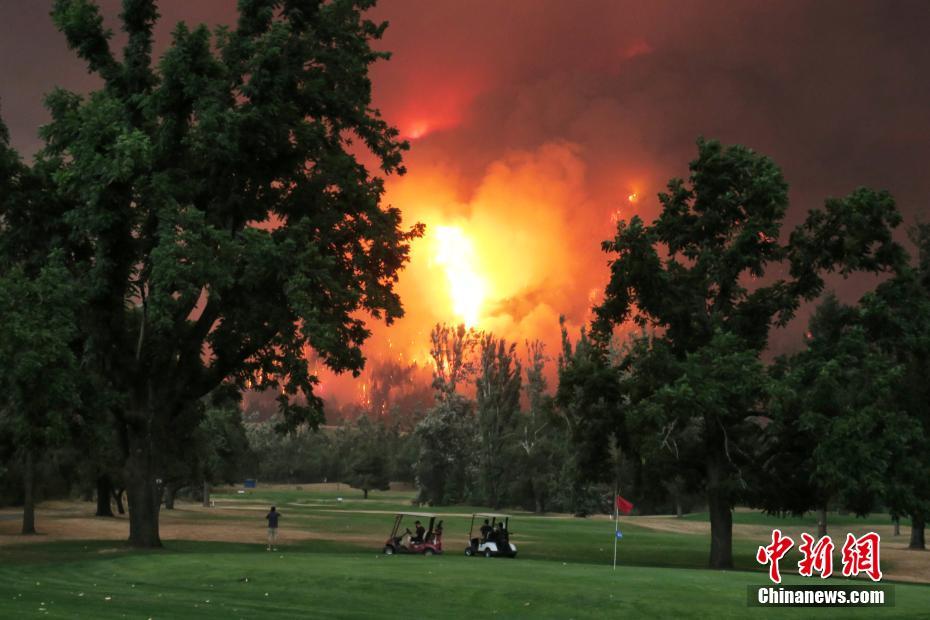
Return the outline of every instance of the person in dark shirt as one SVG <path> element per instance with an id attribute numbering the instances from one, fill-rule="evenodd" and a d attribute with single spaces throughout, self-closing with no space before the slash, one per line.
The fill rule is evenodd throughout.
<path id="1" fill-rule="evenodd" d="M 483 524 L 480 529 L 481 537 L 481 542 L 487 542 L 488 538 L 492 531 L 492 528 L 490 524 L 488 519 L 485 519 Z"/>
<path id="2" fill-rule="evenodd" d="M 423 543 L 426 530 L 422 524 L 418 519 L 415 523 L 415 531 L 414 535 L 411 540 L 411 543 Z"/>
<path id="3" fill-rule="evenodd" d="M 496 544 L 500 545 L 506 542 L 506 529 L 505 531 L 502 522 L 498 522 L 494 531 L 491 536 L 491 540 Z"/>
<path id="4" fill-rule="evenodd" d="M 267 550 L 270 551 L 277 548 L 273 546 L 276 544 L 278 523 L 279 518 L 281 514 L 277 511 L 275 506 L 272 506 L 270 511 L 265 517 L 268 522 L 268 545 Z"/>

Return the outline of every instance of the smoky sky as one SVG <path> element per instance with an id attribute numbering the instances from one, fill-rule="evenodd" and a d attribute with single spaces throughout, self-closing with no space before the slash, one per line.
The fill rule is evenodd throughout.
<path id="1" fill-rule="evenodd" d="M 380 47 L 394 56 L 373 68 L 374 105 L 411 140 L 407 177 L 389 180 L 386 199 L 404 211 L 407 221 L 456 218 L 501 239 L 501 257 L 513 246 L 536 266 L 511 268 L 505 289 L 487 304 L 491 322 L 514 339 L 557 337 L 557 314 L 566 314 L 571 325 L 582 325 L 608 271 L 598 244 L 611 233 L 614 215 L 654 217 L 659 206 L 655 196 L 670 177 L 686 175 L 698 135 L 743 144 L 772 157 L 782 168 L 792 190 L 788 224 L 797 223 L 811 207 L 863 185 L 891 190 L 909 225 L 927 211 L 930 194 L 930 3 L 923 1 L 654 2 L 534 0 L 388 0 L 374 9 L 371 16 L 391 22 Z M 29 157 L 38 147 L 36 128 L 47 119 L 41 96 L 57 85 L 85 92 L 96 84 L 49 22 L 50 0 L 0 0 L 0 110 L 20 151 Z M 399 284 L 409 314 L 393 332 L 378 328 L 372 347 L 383 347 L 388 338 L 418 340 L 442 314 L 432 311 L 427 272 L 412 265 Z M 176 21 L 230 23 L 236 18 L 233 0 L 163 1 L 157 37 L 162 50 Z M 867 278 L 830 282 L 842 295 L 856 296 L 871 284 Z M 103 0 L 109 26 L 117 30 L 118 1 Z M 483 248 L 494 254 L 493 241 L 484 241 Z"/>

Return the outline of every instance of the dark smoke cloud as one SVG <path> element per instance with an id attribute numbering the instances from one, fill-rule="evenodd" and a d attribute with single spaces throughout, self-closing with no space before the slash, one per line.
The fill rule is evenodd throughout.
<path id="1" fill-rule="evenodd" d="M 409 221 L 458 221 L 477 232 L 490 269 L 500 271 L 508 286 L 489 302 L 486 325 L 512 339 L 543 338 L 555 354 L 558 313 L 565 313 L 572 327 L 581 325 L 607 274 L 599 242 L 611 234 L 614 217 L 640 213 L 649 220 L 659 209 L 655 195 L 669 177 L 685 175 L 699 135 L 747 145 L 773 157 L 783 168 L 791 187 L 791 224 L 829 196 L 845 194 L 861 184 L 888 189 L 896 196 L 908 223 L 928 212 L 930 144 L 930 44 L 930 4 L 924 1 L 649 2 L 533 0 L 480 1 L 392 0 L 376 8 L 373 14 L 392 23 L 381 46 L 395 55 L 373 71 L 377 106 L 412 140 L 407 177 L 390 181 L 388 200 L 405 210 Z M 95 83 L 68 51 L 47 16 L 51 2 L 0 0 L 0 101 L 16 145 L 29 155 L 37 149 L 36 128 L 45 118 L 40 96 L 55 85 L 86 91 Z M 437 282 L 424 245 L 400 285 L 409 316 L 391 329 L 379 327 L 368 351 L 372 359 L 402 352 L 422 361 L 430 322 L 449 318 L 436 303 Z M 232 0 L 162 1 L 158 41 L 164 47 L 175 21 L 229 23 L 235 18 Z M 873 282 L 862 278 L 830 283 L 852 299 Z M 797 330 L 778 333 L 772 347 L 784 349 L 798 341 Z M 115 29 L 118 2 L 107 0 L 102 3 Z"/>

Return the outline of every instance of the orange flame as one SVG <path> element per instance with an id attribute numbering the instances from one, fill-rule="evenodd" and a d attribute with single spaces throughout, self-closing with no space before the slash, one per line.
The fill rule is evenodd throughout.
<path id="1" fill-rule="evenodd" d="M 435 231 L 435 262 L 445 270 L 453 312 L 467 327 L 474 327 L 479 319 L 483 303 L 487 294 L 487 282 L 478 272 L 476 265 L 476 256 L 473 242 L 459 226 L 436 226 Z"/>

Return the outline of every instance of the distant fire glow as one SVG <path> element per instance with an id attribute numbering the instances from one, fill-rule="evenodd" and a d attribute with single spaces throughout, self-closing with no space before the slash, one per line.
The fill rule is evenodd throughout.
<path id="1" fill-rule="evenodd" d="M 415 140 L 425 136 L 430 130 L 429 125 L 425 122 L 420 121 L 415 123 L 410 126 L 405 135 L 408 139 Z"/>
<path id="2" fill-rule="evenodd" d="M 459 226 L 436 226 L 435 231 L 435 262 L 444 269 L 449 289 L 449 294 L 456 319 L 462 322 L 468 327 L 474 327 L 479 319 L 482 305 L 487 293 L 486 281 L 480 276 L 476 267 L 476 256 L 473 243 Z"/>

